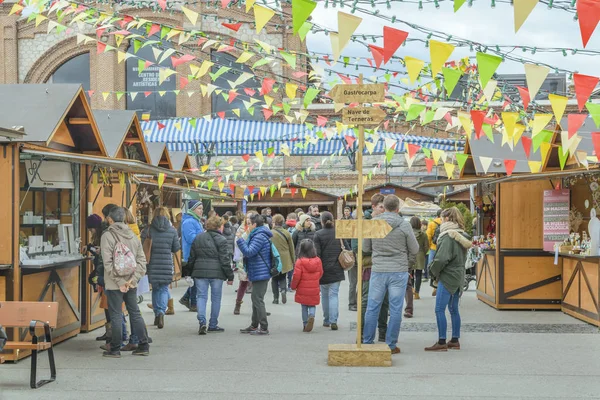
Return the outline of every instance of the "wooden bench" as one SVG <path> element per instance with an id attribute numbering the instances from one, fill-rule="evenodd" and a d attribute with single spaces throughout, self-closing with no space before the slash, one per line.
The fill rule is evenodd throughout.
<path id="1" fill-rule="evenodd" d="M 52 342 L 51 329 L 57 327 L 58 311 L 58 303 L 54 302 L 9 302 L 0 302 L 0 325 L 12 328 L 27 328 L 31 337 L 31 341 L 7 341 L 3 350 L 32 350 L 30 386 L 35 389 L 56 380 L 56 370 Z M 48 350 L 51 377 L 47 380 L 42 380 L 38 382 L 36 378 L 37 372 L 37 361 L 38 351 Z M 36 333 L 36 328 L 43 326 L 44 332 L 43 339 L 41 342 Z M 17 336 L 17 332 L 13 332 L 13 338 Z"/>

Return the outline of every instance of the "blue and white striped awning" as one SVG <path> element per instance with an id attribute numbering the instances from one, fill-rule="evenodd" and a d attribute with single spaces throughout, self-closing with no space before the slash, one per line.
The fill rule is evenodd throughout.
<path id="1" fill-rule="evenodd" d="M 199 151 L 204 152 L 209 146 L 215 144 L 214 151 L 217 155 L 238 155 L 251 154 L 261 151 L 267 155 L 270 149 L 277 154 L 281 153 L 281 146 L 286 143 L 292 155 L 330 155 L 339 151 L 347 146 L 346 136 L 356 137 L 354 129 L 347 129 L 340 135 L 334 130 L 322 139 L 316 140 L 322 133 L 320 128 L 309 129 L 304 125 L 262 121 L 215 119 L 210 122 L 199 118 L 194 128 L 186 119 L 167 120 L 142 122 L 142 128 L 147 142 L 166 142 L 170 150 L 186 151 L 190 153 L 196 153 L 196 144 L 200 144 Z M 396 151 L 403 152 L 407 143 L 416 144 L 422 147 L 447 151 L 462 151 L 464 147 L 463 141 L 425 137 L 378 131 L 377 135 L 381 138 L 375 146 L 373 154 L 384 154 L 386 146 L 385 139 L 396 140 Z M 162 130 L 159 126 L 158 122 L 166 126 Z"/>

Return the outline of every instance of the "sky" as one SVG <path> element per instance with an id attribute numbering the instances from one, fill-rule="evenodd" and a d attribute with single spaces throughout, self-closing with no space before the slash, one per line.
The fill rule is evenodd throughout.
<path id="1" fill-rule="evenodd" d="M 390 11 L 384 5 L 376 5 L 381 14 L 390 16 L 394 15 L 399 19 L 457 37 L 492 45 L 528 45 L 540 47 L 561 47 L 583 49 L 578 22 L 573 19 L 574 14 L 558 9 L 548 9 L 546 5 L 538 3 L 517 34 L 514 30 L 513 6 L 507 3 L 497 3 L 495 8 L 490 8 L 491 0 L 476 0 L 471 8 L 466 3 L 454 14 L 452 1 L 441 0 L 439 10 L 431 3 L 423 3 L 423 10 L 419 10 L 417 3 L 393 2 Z M 549 64 L 569 71 L 598 76 L 600 71 L 600 56 L 573 55 L 569 52 L 567 58 L 561 53 L 524 53 L 520 49 L 513 52 L 513 55 Z M 355 34 L 382 34 L 385 25 L 409 32 L 409 37 L 426 39 L 426 35 L 396 21 L 395 25 L 389 21 L 356 11 L 354 15 L 364 18 Z M 337 32 L 337 11 L 350 12 L 350 6 L 325 9 L 323 1 L 312 14 L 313 22 Z M 395 55 L 400 57 L 411 56 L 429 62 L 429 49 L 419 42 L 402 45 Z M 307 36 L 307 44 L 309 51 L 332 53 L 329 37 L 320 32 Z M 351 42 L 342 53 L 343 56 L 362 57 L 371 57 L 370 51 L 361 44 Z M 522 63 L 507 60 L 498 67 L 497 74 L 524 74 L 524 69 Z M 457 60 L 466 56 L 475 56 L 476 52 L 470 52 L 468 48 L 457 47 L 449 60 Z M 586 50 L 600 50 L 600 28 L 598 28 L 589 41 Z M 388 64 L 390 70 L 405 70 L 399 63 Z M 346 68 L 348 74 L 357 74 L 354 66 Z M 368 77 L 374 75 L 373 69 L 362 70 Z M 374 45 L 383 46 L 383 41 L 381 37 Z M 375 10 L 368 4 L 360 7 Z M 343 68 L 338 65 L 336 69 L 343 73 Z"/>

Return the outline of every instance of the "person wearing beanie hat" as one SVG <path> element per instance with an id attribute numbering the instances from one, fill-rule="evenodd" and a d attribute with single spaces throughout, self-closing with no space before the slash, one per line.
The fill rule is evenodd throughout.
<path id="1" fill-rule="evenodd" d="M 294 248 L 297 249 L 300 242 L 305 239 L 312 239 L 313 241 L 316 229 L 315 224 L 311 221 L 311 216 L 307 214 L 303 214 L 299 219 L 299 221 L 296 227 L 296 231 L 293 233 L 292 237 L 294 244 Z"/>
<path id="2" fill-rule="evenodd" d="M 88 229 L 90 230 L 95 229 L 93 230 L 98 230 L 100 227 L 102 223 L 102 219 L 99 215 L 95 214 L 91 214 L 93 215 L 89 215 L 86 219 L 86 224 Z"/>
<path id="3" fill-rule="evenodd" d="M 187 202 L 188 210 L 182 217 L 181 230 L 182 252 L 183 263 L 182 268 L 182 273 L 186 268 L 187 262 L 189 257 L 191 246 L 198 235 L 204 232 L 201 220 L 203 213 L 203 203 L 198 200 L 191 200 Z M 197 291 L 195 286 L 191 286 L 186 292 L 183 297 L 179 300 L 180 304 L 184 305 L 191 311 L 196 312 L 197 296 Z"/>

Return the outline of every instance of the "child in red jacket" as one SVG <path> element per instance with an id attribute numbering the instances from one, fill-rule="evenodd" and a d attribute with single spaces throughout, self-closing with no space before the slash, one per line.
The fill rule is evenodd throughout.
<path id="1" fill-rule="evenodd" d="M 321 260 L 317 256 L 315 248 L 312 239 L 303 239 L 300 243 L 291 286 L 293 290 L 296 290 L 295 297 L 295 301 L 302 305 L 303 332 L 311 332 L 313 328 L 315 315 L 316 306 L 320 304 L 320 288 L 319 281 L 323 274 L 323 269 Z"/>

